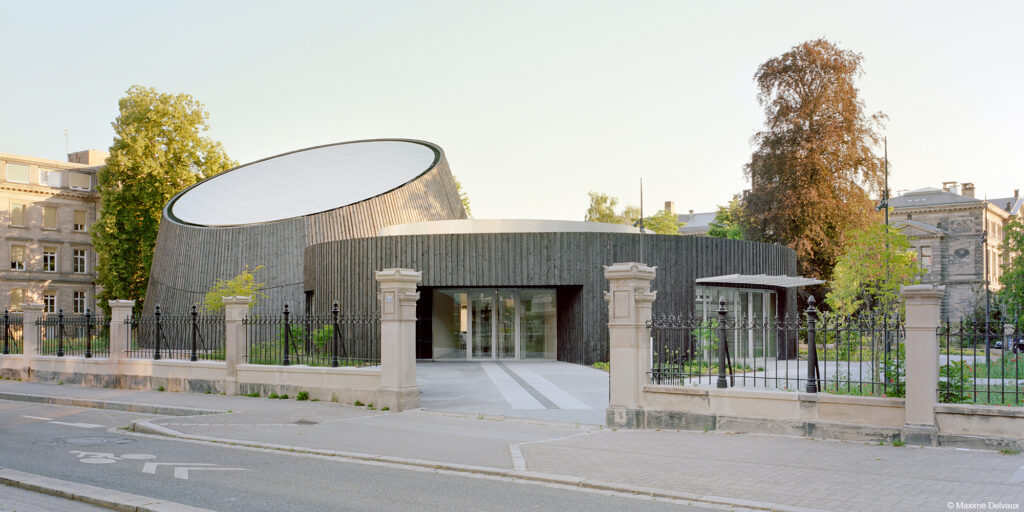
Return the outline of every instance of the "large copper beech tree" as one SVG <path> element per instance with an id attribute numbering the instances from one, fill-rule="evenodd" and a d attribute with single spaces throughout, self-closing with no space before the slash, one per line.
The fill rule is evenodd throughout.
<path id="1" fill-rule="evenodd" d="M 863 73 L 860 54 L 845 50 L 824 39 L 801 43 L 780 56 L 768 60 L 759 67 L 754 78 L 759 90 L 758 100 L 765 113 L 765 128 L 752 138 L 756 148 L 744 170 L 753 187 L 745 200 L 743 227 L 748 238 L 789 246 L 797 252 L 800 274 L 828 280 L 844 247 L 846 237 L 852 230 L 865 228 L 877 219 L 871 196 L 881 191 L 883 180 L 883 162 L 874 152 L 881 140 L 878 131 L 884 118 L 883 114 L 866 115 L 854 81 Z"/>

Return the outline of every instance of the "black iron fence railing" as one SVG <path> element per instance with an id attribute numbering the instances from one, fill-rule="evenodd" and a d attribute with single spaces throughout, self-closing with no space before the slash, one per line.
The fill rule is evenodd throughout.
<path id="1" fill-rule="evenodd" d="M 876 396 L 904 396 L 905 391 L 903 342 L 906 336 L 898 315 L 869 315 L 851 318 L 819 313 L 814 307 L 812 299 L 803 319 L 785 320 L 731 316 L 722 303 L 718 314 L 711 318 L 699 319 L 669 316 L 656 318 L 650 321 L 652 362 L 651 383 L 693 386 L 734 387 Z"/>
<path id="2" fill-rule="evenodd" d="M 0 353 L 5 354 L 22 354 L 23 350 L 23 317 L 20 315 L 12 315 L 6 309 L 3 316 L 3 334 L 2 349 L 0 349 Z"/>
<path id="3" fill-rule="evenodd" d="M 247 363 L 274 365 L 345 366 L 380 365 L 380 317 L 365 315 L 341 315 L 336 301 L 330 315 L 293 315 L 286 304 L 281 316 L 250 316 L 245 319 L 247 342 Z"/>
<path id="4" fill-rule="evenodd" d="M 186 315 L 163 315 L 158 304 L 153 314 L 128 317 L 125 321 L 129 328 L 129 343 L 126 357 L 144 359 L 171 359 L 197 361 L 202 360 L 225 360 L 225 319 L 223 315 L 202 314 L 198 312 L 196 306 L 192 306 L 190 313 Z"/>
<path id="5" fill-rule="evenodd" d="M 59 310 L 57 315 L 50 314 L 35 322 L 39 332 L 39 340 L 37 349 L 38 355 L 73 356 L 79 356 L 87 358 L 96 357 L 109 358 L 109 320 L 101 315 L 93 315 L 90 310 L 86 308 L 86 313 L 82 315 L 64 315 L 63 310 Z"/>
<path id="6" fill-rule="evenodd" d="M 1005 322 L 964 321 L 956 322 L 943 322 L 938 329 L 939 345 L 939 364 L 938 401 L 945 403 L 967 403 L 997 405 L 1024 405 L 1024 331 L 1018 314 L 1013 320 Z"/>

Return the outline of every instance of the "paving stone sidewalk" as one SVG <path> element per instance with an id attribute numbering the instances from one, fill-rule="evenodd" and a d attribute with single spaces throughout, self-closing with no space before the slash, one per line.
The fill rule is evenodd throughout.
<path id="1" fill-rule="evenodd" d="M 1024 456 L 943 448 L 899 447 L 776 436 L 678 431 L 633 431 L 501 417 L 416 410 L 399 413 L 377 411 L 330 403 L 212 395 L 114 390 L 7 381 L 0 381 L 0 392 L 212 409 L 231 413 L 162 417 L 153 422 L 187 435 L 241 440 L 250 442 L 372 454 L 515 471 L 527 471 L 777 505 L 835 511 L 858 510 L 935 511 L 980 504 L 975 510 L 993 510 L 989 504 L 1006 504 L 1006 510 L 1024 509 Z"/>

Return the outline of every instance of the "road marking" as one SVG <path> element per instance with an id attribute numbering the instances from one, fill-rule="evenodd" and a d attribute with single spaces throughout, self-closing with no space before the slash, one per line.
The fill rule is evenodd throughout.
<path id="1" fill-rule="evenodd" d="M 54 420 L 49 418 L 30 416 L 26 415 L 22 415 L 22 417 L 32 419 L 40 420 L 45 421 L 52 424 L 71 426 L 82 428 L 94 428 L 103 427 L 104 425 L 85 423 L 65 422 Z"/>
<path id="2" fill-rule="evenodd" d="M 174 477 L 180 479 L 189 480 L 189 471 L 247 471 L 247 469 L 241 468 L 203 467 L 174 467 Z"/>
<path id="3" fill-rule="evenodd" d="M 162 463 L 146 462 L 142 470 L 145 473 L 151 474 L 155 474 L 159 466 L 212 466 L 215 464 L 205 463 Z"/>
<path id="4" fill-rule="evenodd" d="M 521 366 L 512 364 L 504 366 L 509 370 L 513 372 L 544 396 L 561 409 L 593 409 L 589 405 L 566 392 L 545 378 L 537 374 L 531 370 Z"/>
<path id="5" fill-rule="evenodd" d="M 543 405 L 532 396 L 508 374 L 493 363 L 481 363 L 482 368 L 501 394 L 505 400 L 512 408 L 517 410 L 536 409 L 546 409 Z"/>
<path id="6" fill-rule="evenodd" d="M 513 471 L 526 471 L 526 464 L 525 459 L 522 454 L 519 444 L 510 444 L 509 449 L 513 464 Z"/>

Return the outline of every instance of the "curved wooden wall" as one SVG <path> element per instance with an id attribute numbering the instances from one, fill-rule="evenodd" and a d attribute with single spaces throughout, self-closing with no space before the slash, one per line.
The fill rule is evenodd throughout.
<path id="1" fill-rule="evenodd" d="M 285 220 L 235 227 L 205 227 L 182 224 L 163 215 L 157 238 L 144 308 L 149 314 L 158 303 L 165 314 L 186 314 L 193 303 L 199 303 L 215 281 L 236 276 L 248 267 L 265 266 L 256 276 L 266 284 L 264 291 L 267 295 L 258 308 L 263 311 L 277 312 L 288 302 L 293 311 L 301 312 L 304 301 L 303 270 L 303 251 L 308 245 L 335 240 L 375 236 L 379 229 L 391 225 L 414 222 L 466 218 L 465 213 L 445 157 L 440 148 L 432 146 L 442 153 L 436 165 L 409 183 L 373 198 L 325 212 Z"/>
<path id="2" fill-rule="evenodd" d="M 378 313 L 377 287 L 372 271 L 390 267 L 405 267 L 423 271 L 423 291 L 436 287 L 549 287 L 558 289 L 559 327 L 558 360 L 585 364 L 607 360 L 607 307 L 602 294 L 607 288 L 602 265 L 639 260 L 639 235 L 615 233 L 503 233 L 489 234 L 412 235 L 364 238 L 315 244 L 305 250 L 305 290 L 313 291 L 313 311 L 324 313 L 330 310 L 332 301 L 337 300 L 345 313 Z M 704 237 L 646 235 L 644 251 L 646 262 L 657 267 L 657 276 L 651 287 L 658 292 L 653 314 L 677 314 L 694 310 L 694 279 L 732 273 L 796 275 L 796 252 L 782 246 Z M 795 301 L 790 297 L 786 301 L 795 313 Z M 429 300 L 429 293 L 422 293 L 420 301 Z"/>

